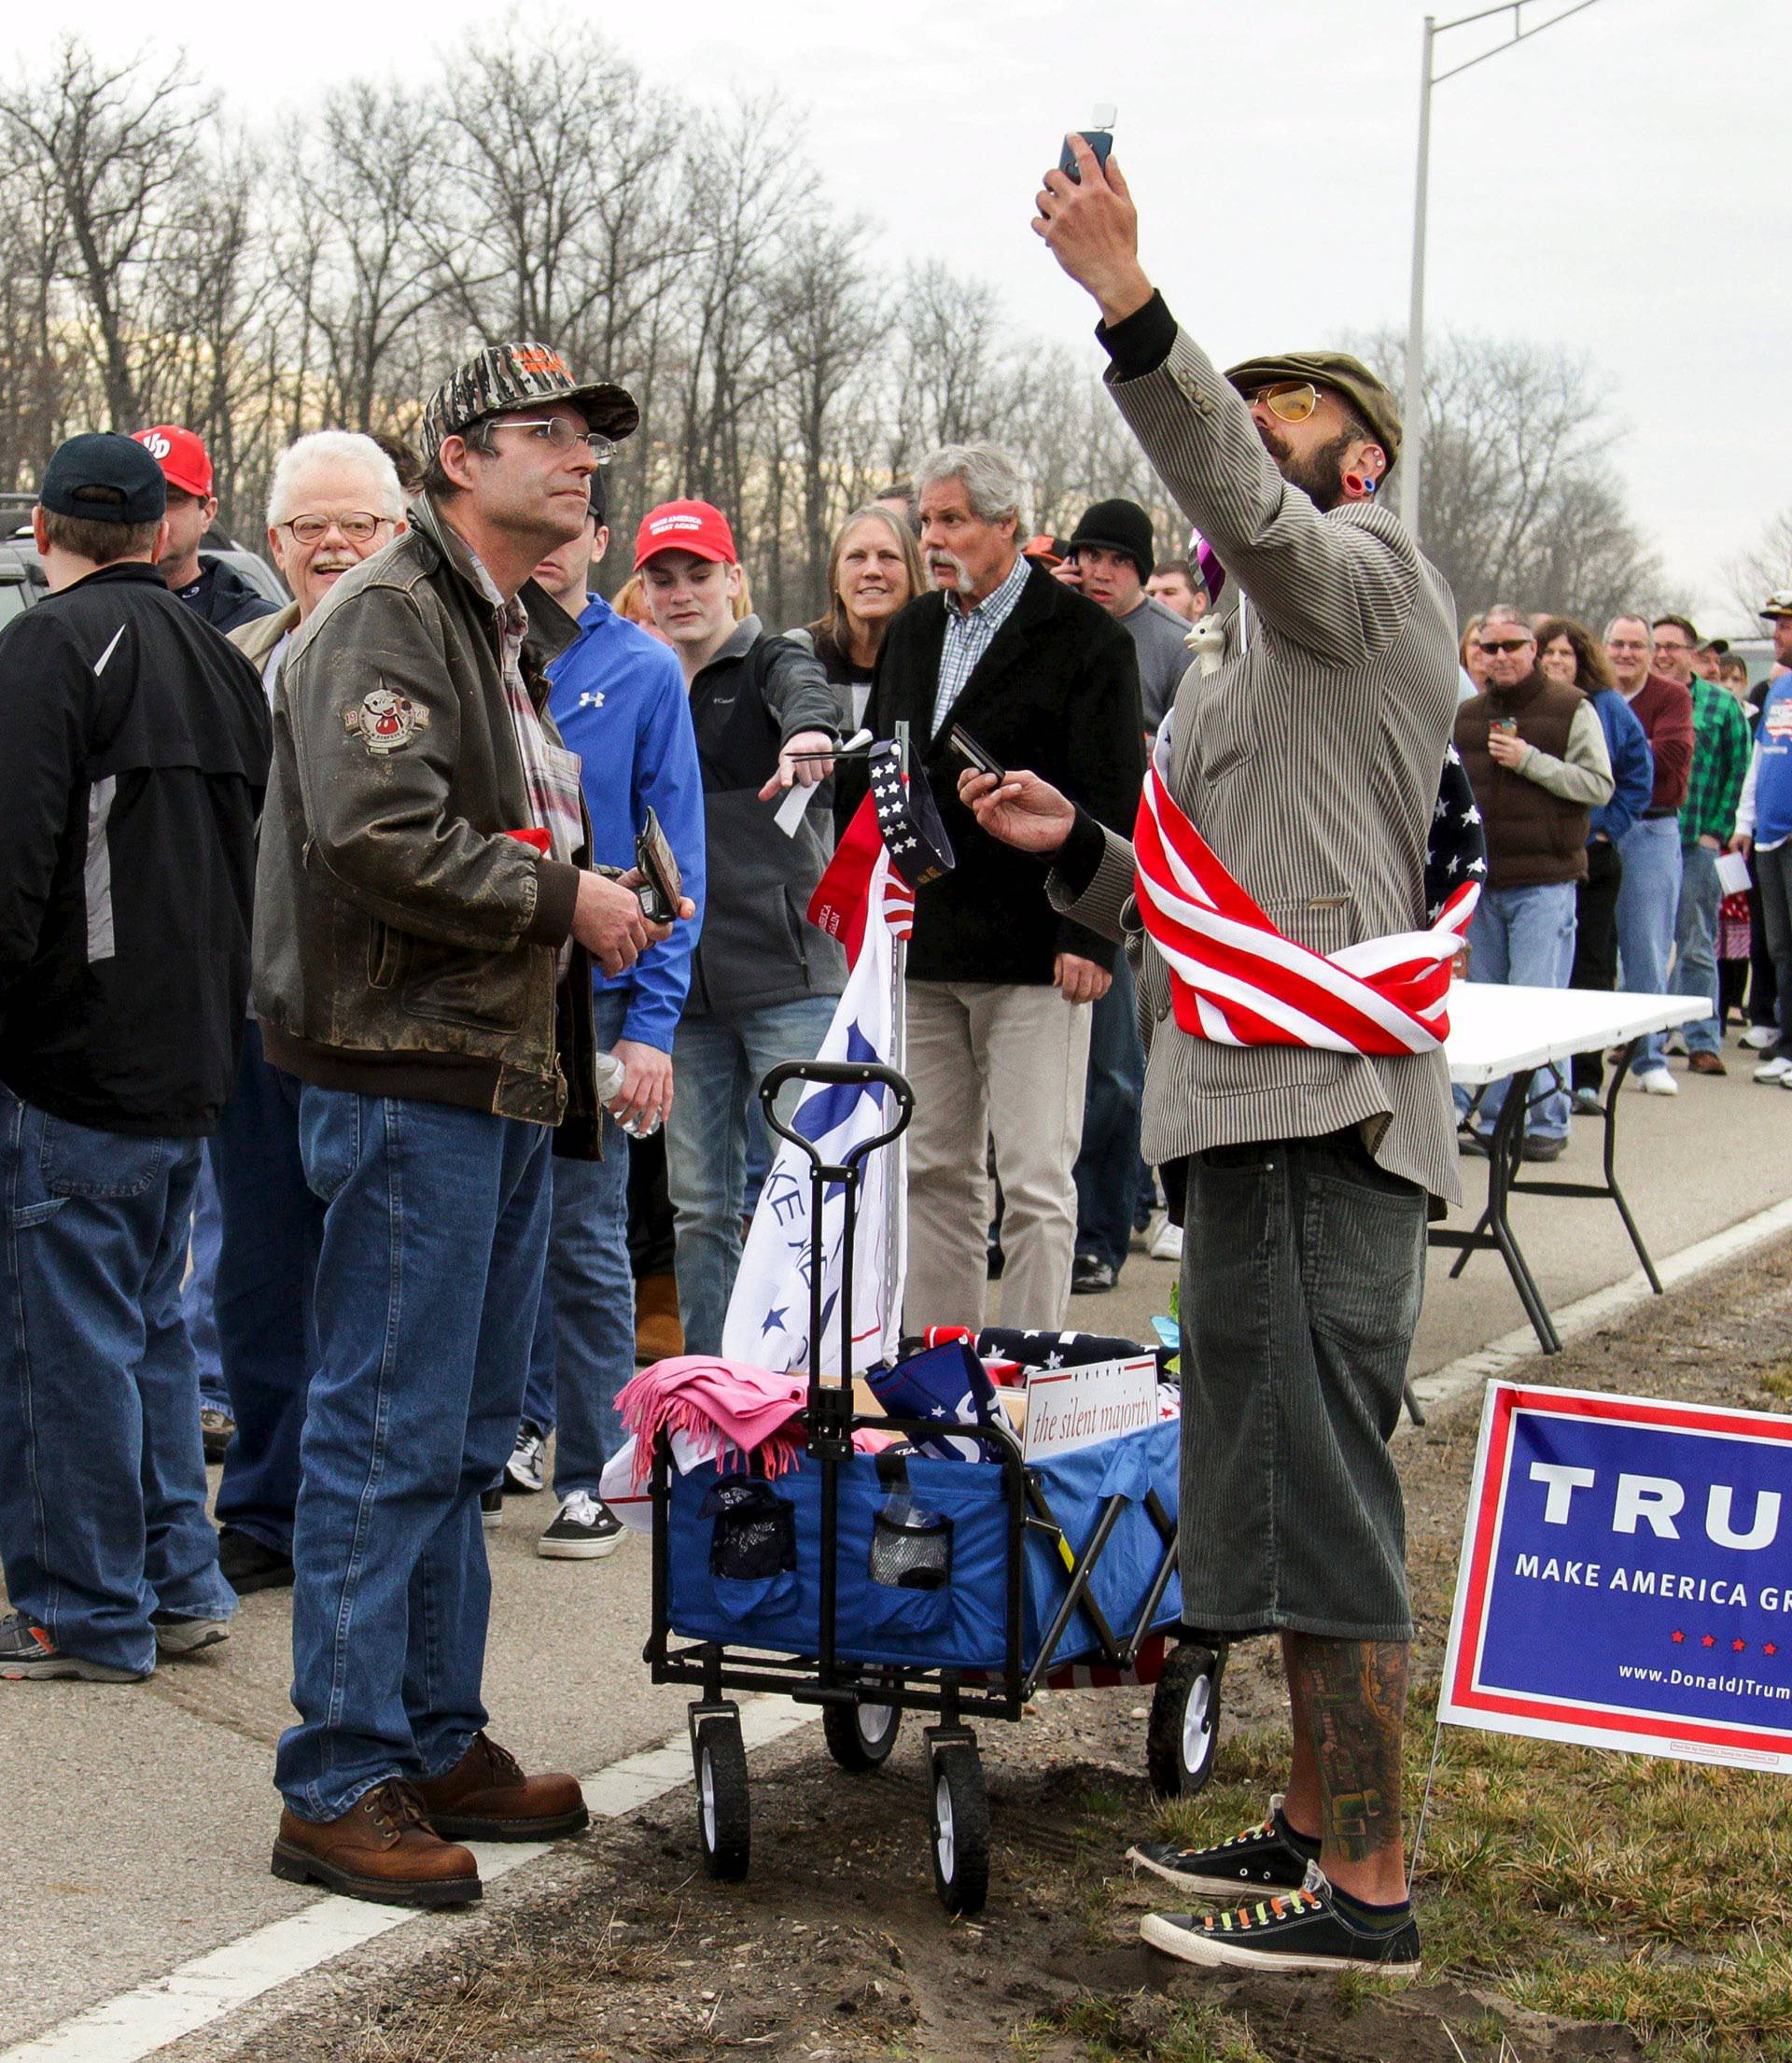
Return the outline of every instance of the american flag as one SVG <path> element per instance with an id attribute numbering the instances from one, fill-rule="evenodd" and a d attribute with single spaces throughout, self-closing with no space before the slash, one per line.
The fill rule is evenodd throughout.
<path id="1" fill-rule="evenodd" d="M 915 891 L 954 866 L 952 848 L 924 778 L 917 770 L 904 782 L 892 744 L 874 747 L 869 765 L 869 790 L 841 837 L 808 905 L 807 919 L 842 944 L 850 961 L 856 961 L 864 936 L 867 905 L 879 848 L 890 857 L 882 896 L 885 923 L 901 938 L 912 937 Z"/>
<path id="2" fill-rule="evenodd" d="M 1347 1053 L 1393 1055 L 1433 1051 L 1448 1036 L 1448 996 L 1453 963 L 1477 901 L 1484 858 L 1456 849 L 1442 863 L 1447 877 L 1453 859 L 1463 878 L 1444 893 L 1427 929 L 1364 941 L 1326 957 L 1283 936 L 1227 871 L 1172 797 L 1154 763 L 1148 769 L 1134 836 L 1138 907 L 1144 927 L 1169 965 L 1176 1022 L 1189 1035 L 1235 1046 L 1281 1044 Z M 1454 826 L 1461 841 L 1476 832 L 1477 815 Z"/>

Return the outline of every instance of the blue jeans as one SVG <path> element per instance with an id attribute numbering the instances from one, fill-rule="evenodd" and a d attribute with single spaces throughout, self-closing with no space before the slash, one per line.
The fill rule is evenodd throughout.
<path id="1" fill-rule="evenodd" d="M 1092 1006 L 1090 1046 L 1081 1145 L 1073 1172 L 1078 1199 L 1077 1255 L 1092 1255 L 1118 1273 L 1128 1255 L 1141 1184 L 1140 1134 L 1145 1057 L 1136 1022 L 1135 990 L 1129 964 L 1123 953 L 1116 953 L 1113 980 L 1107 994 Z"/>
<path id="2" fill-rule="evenodd" d="M 201 1148 L 199 1141 L 112 1134 L 53 1117 L 0 1088 L 0 1196 L 5 1200 L 6 1309 L 0 1352 L 0 1556 L 12 1606 L 48 1631 L 63 1650 L 92 1662 L 147 1673 L 156 1663 L 151 1611 L 222 1619 L 234 1611 L 235 1595 L 218 1569 L 217 1536 L 208 1521 L 194 1357 L 182 1322 L 179 1294 Z"/>
<path id="3" fill-rule="evenodd" d="M 1469 932 L 1471 978 L 1477 982 L 1545 988 L 1567 988 L 1574 962 L 1576 923 L 1576 887 L 1573 882 L 1504 890 L 1483 889 Z M 1525 1133 L 1535 1138 L 1566 1138 L 1570 1128 L 1569 1100 L 1560 1069 L 1551 1068 L 1533 1080 L 1532 1103 L 1526 1114 Z M 1490 1084 L 1482 1095 L 1477 1122 L 1490 1130 L 1496 1121 L 1509 1087 L 1509 1077 Z M 1460 1088 L 1455 1092 L 1459 1111 L 1468 1108 L 1470 1094 Z M 1538 1082 L 1553 1078 L 1554 1087 L 1538 1096 Z"/>
<path id="4" fill-rule="evenodd" d="M 553 1163 L 552 1228 L 538 1341 L 546 1332 L 552 1378 L 546 1424 L 557 1424 L 553 1489 L 558 1499 L 581 1489 L 595 1497 L 604 1465 L 626 1439 L 615 1410 L 615 1396 L 634 1374 L 635 1318 L 634 1279 L 628 1254 L 629 1137 L 606 1116 L 600 1162 L 559 1158 Z M 607 1051 L 622 1035 L 631 991 L 617 989 L 595 993 L 594 1017 L 598 1047 Z M 544 1425 L 535 1408 L 540 1388 L 533 1366 L 525 1415 Z"/>
<path id="5" fill-rule="evenodd" d="M 717 1354 L 742 1246 L 739 1207 L 749 1146 L 746 1098 L 773 1066 L 783 1060 L 813 1059 L 826 1035 L 838 998 L 815 995 L 729 1017 L 688 1016 L 679 1024 L 674 1048 L 676 1094 L 666 1127 L 668 1182 L 677 1224 L 677 1276 L 686 1352 Z M 779 1100 L 779 1114 L 786 1118 L 801 1089 L 792 1084 Z"/>
<path id="6" fill-rule="evenodd" d="M 293 1702 L 301 1719 L 280 1740 L 274 1781 L 293 1811 L 314 1822 L 336 1818 L 385 1779 L 437 1775 L 455 1765 L 486 1719 L 481 1692 L 490 1589 L 478 1495 L 495 1481 L 515 1438 L 548 1238 L 550 1133 L 543 1128 L 450 1104 L 361 1095 L 304 1085 L 299 1129 L 307 1179 L 327 1208 L 315 1298 L 320 1361 L 310 1392 L 301 1442 L 302 1476 L 293 1535 Z"/>
<path id="7" fill-rule="evenodd" d="M 216 1508 L 218 1523 L 237 1529 L 280 1553 L 290 1553 L 307 1390 L 318 1360 L 313 1294 L 324 1225 L 324 1207 L 308 1185 L 300 1146 L 301 1083 L 265 1060 L 258 1024 L 247 1024 L 237 1076 L 208 1155 L 222 1208 L 223 1236 L 217 1255 L 214 1305 L 229 1405 L 237 1430 L 225 1458 Z"/>
<path id="8" fill-rule="evenodd" d="M 1712 1003 L 1713 1016 L 1687 1023 L 1683 1029 L 1688 1053 L 1720 1051 L 1722 1041 L 1722 1017 L 1715 946 L 1722 893 L 1716 873 L 1717 853 L 1697 842 L 1682 848 L 1683 873 L 1678 901 L 1674 937 L 1675 956 L 1673 994 L 1701 998 Z"/>
<path id="9" fill-rule="evenodd" d="M 1667 994 L 1669 956 L 1673 940 L 1683 863 L 1677 818 L 1671 816 L 1635 821 L 1619 843 L 1623 869 L 1617 911 L 1622 989 L 1629 993 Z M 1653 1034 L 1640 1043 L 1632 1069 L 1636 1074 L 1662 1066 L 1665 1042 L 1662 1034 Z"/>
<path id="10" fill-rule="evenodd" d="M 202 1145 L 200 1168 L 191 1211 L 189 1265 L 180 1295 L 184 1321 L 197 1364 L 201 1407 L 229 1412 L 231 1404 L 222 1367 L 219 1337 L 215 1310 L 215 1283 L 222 1235 L 222 1207 L 208 1145 Z"/>

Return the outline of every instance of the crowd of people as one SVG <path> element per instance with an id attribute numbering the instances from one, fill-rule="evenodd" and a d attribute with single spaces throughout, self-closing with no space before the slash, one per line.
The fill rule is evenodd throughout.
<path id="1" fill-rule="evenodd" d="M 1468 939 L 1473 979 L 1677 991 L 1713 1003 L 1687 1036 L 1692 1072 L 1722 1074 L 1725 949 L 1744 936 L 1757 1080 L 1792 1086 L 1792 596 L 1771 598 L 1778 676 L 1754 695 L 1681 615 L 1620 615 L 1603 632 L 1500 605 L 1458 632 L 1449 592 L 1378 494 L 1400 450 L 1394 397 L 1346 353 L 1269 356 L 1218 373 L 1139 272 L 1125 179 L 1078 147 L 1079 177 L 1048 176 L 1034 228 L 1099 304 L 1115 402 L 1197 533 L 1187 557 L 1161 558 L 1145 509 L 1101 498 L 1063 537 L 1033 531 L 1023 462 L 987 442 L 945 446 L 838 528 L 819 619 L 779 632 L 757 616 L 727 512 L 692 498 L 641 512 L 615 604 L 595 591 L 612 537 L 604 461 L 638 425 L 634 400 L 532 340 L 484 348 L 424 400 L 417 448 L 330 428 L 298 438 L 273 476 L 266 542 L 290 600 L 273 602 L 203 544 L 218 505 L 203 443 L 178 425 L 71 437 L 45 468 L 32 526 L 49 591 L 0 633 L 0 1146 L 12 1326 L 0 1348 L 1 1677 L 128 1682 L 225 1639 L 238 1593 L 291 1586 L 296 1720 L 279 1743 L 275 1874 L 362 1897 L 434 1905 L 478 1895 L 469 1839 L 548 1839 L 585 1824 L 572 1777 L 527 1773 L 488 1735 L 481 1686 L 490 1593 L 482 1527 L 553 1475 L 543 1557 L 600 1560 L 622 1535 L 599 1483 L 623 1438 L 614 1400 L 639 1359 L 716 1354 L 766 1154 L 755 1088 L 774 1063 L 815 1055 L 846 979 L 841 949 L 804 915 L 866 772 L 846 741 L 907 724 L 957 859 L 919 891 L 907 971 L 909 1324 L 982 1325 L 992 1275 L 1008 1326 L 1057 1330 L 1071 1294 L 1111 1290 L 1138 1235 L 1183 1265 L 1184 1614 L 1219 1633 L 1281 1635 L 1296 1730 L 1293 1781 L 1244 1853 L 1142 1847 L 1134 1859 L 1184 1888 L 1271 1888 L 1279 1954 L 1417 1967 L 1399 1837 L 1399 1716 L 1409 1628 L 1393 1430 L 1420 1293 L 1427 1200 L 1461 1193 L 1439 1050 L 1266 1035 L 1136 888 L 1156 863 L 1128 843 L 1144 793 L 1170 846 L 1185 816 L 1293 949 L 1317 955 L 1422 923 L 1425 840 L 1452 738 L 1486 843 L 1486 883 Z M 1527 1113 L 1525 1155 L 1552 1159 L 1598 1083 L 1596 1060 Z M 1210 1920 L 1155 1915 L 1146 1939 L 1193 1962 L 1240 1959 Z M 1715 862 L 1727 847 L 1754 852 L 1748 925 L 1725 902 Z M 682 877 L 671 905 L 637 862 L 651 817 Z M 1461 1150 L 1485 1150 L 1498 1089 L 1462 1112 Z M 1644 1090 L 1677 1090 L 1659 1042 L 1633 1062 Z M 968 772 L 954 724 L 1015 773 Z M 212 1524 L 206 1451 L 223 1462 Z"/>
<path id="2" fill-rule="evenodd" d="M 1724 640 L 1704 640 L 1684 614 L 1619 613 L 1599 638 L 1575 619 L 1496 604 L 1468 622 L 1461 639 L 1462 697 L 1452 736 L 1468 772 L 1487 849 L 1487 880 L 1468 934 L 1468 975 L 1480 982 L 1685 995 L 1711 1005 L 1678 1035 L 1644 1038 L 1628 1064 L 1637 1088 L 1659 1097 L 1680 1093 L 1669 1055 L 1684 1055 L 1690 1074 L 1726 1075 L 1725 1033 L 1732 1013 L 1744 1017 L 1741 1046 L 1765 1054 L 1752 1071 L 1757 1083 L 1784 1087 L 1792 1073 L 1781 1046 L 1777 1012 L 1786 933 L 1784 889 L 1772 857 L 1785 834 L 1777 814 L 1769 841 L 1757 835 L 1757 795 L 1777 790 L 1783 744 L 1768 717 L 1792 657 L 1792 596 L 1772 594 L 1762 606 L 1775 645 L 1772 670 L 1757 685 Z M 1568 1080 L 1558 1070 L 1524 1113 L 1521 1158 L 1551 1162 L 1566 1148 L 1573 1112 L 1600 1113 L 1603 1060 L 1592 1052 L 1575 1057 Z M 1456 1091 L 1465 1152 L 1486 1154 L 1506 1086 L 1498 1082 L 1476 1099 Z M 1752 881 L 1725 891 L 1718 863 L 1726 851 L 1754 856 Z"/>

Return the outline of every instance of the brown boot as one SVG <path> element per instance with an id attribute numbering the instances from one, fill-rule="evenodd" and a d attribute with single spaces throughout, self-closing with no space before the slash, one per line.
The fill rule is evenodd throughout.
<path id="1" fill-rule="evenodd" d="M 522 1841 L 544 1840 L 577 1833 L 589 1824 L 589 1814 L 576 1777 L 558 1774 L 526 1776 L 513 1757 L 481 1732 L 455 1768 L 415 1786 L 429 1823 L 441 1838 L 455 1840 Z"/>
<path id="2" fill-rule="evenodd" d="M 684 1346 L 675 1275 L 665 1273 L 640 1277 L 636 1284 L 637 1322 L 636 1358 L 638 1364 L 649 1364 L 683 1354 Z"/>
<path id="3" fill-rule="evenodd" d="M 432 1907 L 479 1900 L 483 1890 L 474 1856 L 434 1832 L 425 1818 L 415 1789 L 395 1777 L 366 1792 L 349 1811 L 330 1822 L 312 1823 L 284 1810 L 271 1867 L 274 1876 L 296 1883 L 315 1882 L 339 1894 L 378 1902 Z"/>

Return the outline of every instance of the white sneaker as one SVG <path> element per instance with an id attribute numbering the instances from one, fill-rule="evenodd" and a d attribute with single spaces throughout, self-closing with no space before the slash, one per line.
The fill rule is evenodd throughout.
<path id="1" fill-rule="evenodd" d="M 1792 1074 L 1792 1060 L 1783 1057 L 1775 1057 L 1758 1065 L 1753 1072 L 1753 1078 L 1757 1083 L 1767 1084 L 1784 1083 Z"/>
<path id="2" fill-rule="evenodd" d="M 504 1469 L 506 1487 L 525 1495 L 539 1494 L 543 1488 L 542 1469 L 545 1447 L 544 1438 L 527 1423 L 520 1427 L 511 1453 Z"/>
<path id="3" fill-rule="evenodd" d="M 1757 1026 L 1751 1028 L 1742 1035 L 1740 1042 L 1742 1046 L 1754 1050 L 1763 1050 L 1776 1043 L 1779 1035 L 1777 1029 L 1771 1026 Z"/>
<path id="4" fill-rule="evenodd" d="M 1636 1087 L 1645 1093 L 1659 1096 L 1676 1096 L 1679 1092 L 1679 1083 L 1663 1064 L 1640 1071 L 1636 1076 Z"/>
<path id="5" fill-rule="evenodd" d="M 1183 1256 L 1183 1229 L 1176 1225 L 1166 1215 L 1152 1239 L 1148 1249 L 1149 1256 L 1156 1260 L 1180 1263 Z"/>

